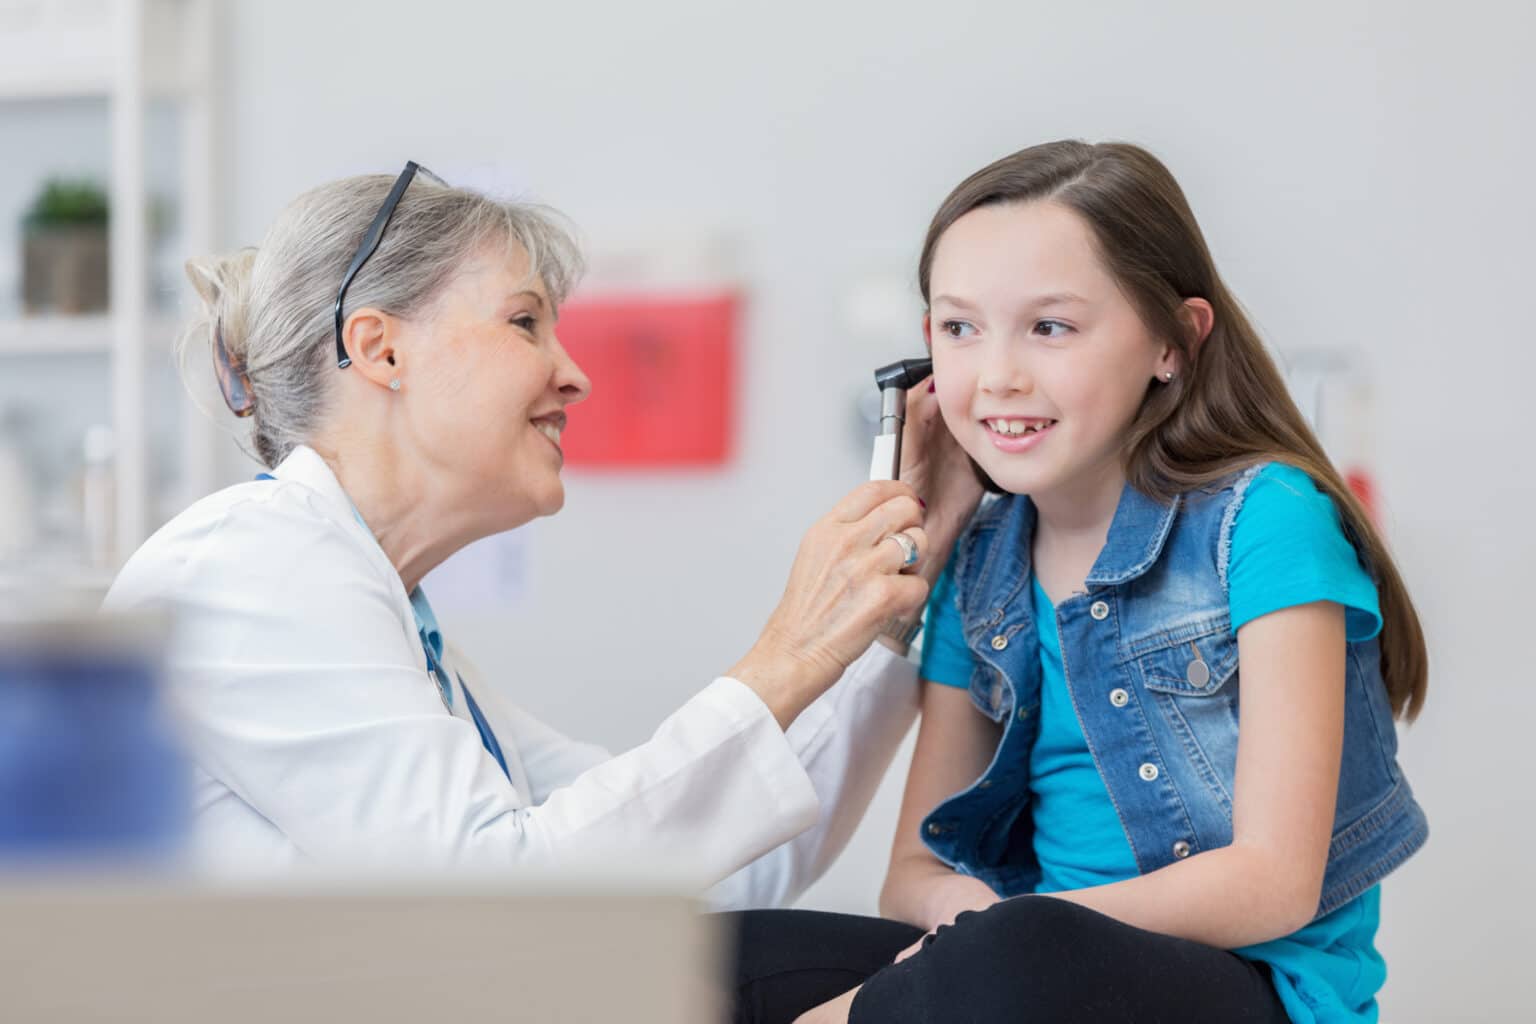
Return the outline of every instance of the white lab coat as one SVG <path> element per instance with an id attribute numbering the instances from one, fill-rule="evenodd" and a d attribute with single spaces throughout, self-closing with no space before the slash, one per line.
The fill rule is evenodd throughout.
<path id="1" fill-rule="evenodd" d="M 450 712 L 427 669 L 408 596 L 398 575 L 321 457 L 300 446 L 274 472 L 276 480 L 234 485 L 195 504 L 154 535 L 128 562 L 105 600 L 107 610 L 170 605 L 178 623 L 170 663 L 172 701 L 195 760 L 195 849 L 206 865 L 245 873 L 321 867 L 425 865 L 513 871 L 523 865 L 657 862 L 685 871 L 719 908 L 789 904 L 830 865 L 850 837 L 917 711 L 916 673 L 911 663 L 877 643 L 784 732 L 755 693 L 734 678 L 718 677 L 664 721 L 648 741 L 619 756 L 560 734 L 501 697 L 517 689 L 516 665 L 504 667 L 495 686 L 450 645 L 445 661 L 455 688 Z M 461 672 L 500 743 L 511 781 L 483 747 L 456 680 Z"/>

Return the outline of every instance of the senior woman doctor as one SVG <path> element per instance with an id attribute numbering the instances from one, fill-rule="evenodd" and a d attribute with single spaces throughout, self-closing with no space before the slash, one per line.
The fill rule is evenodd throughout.
<path id="1" fill-rule="evenodd" d="M 447 643 L 419 583 L 431 569 L 472 541 L 556 512 L 563 504 L 560 439 L 567 407 L 587 397 L 590 383 L 556 340 L 556 312 L 577 274 L 574 244 L 546 211 L 442 185 L 410 163 L 398 179 L 372 175 L 333 182 L 304 193 L 281 213 L 259 248 L 188 264 L 207 313 L 191 337 L 212 347 L 231 409 L 253 418 L 255 451 L 271 472 L 199 501 L 160 530 L 128 562 L 107 597 L 107 608 L 172 605 L 180 623 L 171 665 L 173 693 L 196 757 L 196 848 L 216 868 L 279 870 L 305 863 L 503 867 L 588 860 L 617 852 L 689 866 L 719 907 L 768 906 L 791 901 L 825 868 L 851 834 L 916 708 L 914 669 L 901 653 L 928 589 L 921 571 L 936 575 L 919 504 L 907 483 L 862 484 L 805 533 L 780 604 L 747 654 L 664 721 L 648 742 L 617 756 L 565 737 L 497 696 L 520 685 L 515 664 L 493 686 Z M 967 510 L 958 510 L 943 534 L 950 544 Z"/>

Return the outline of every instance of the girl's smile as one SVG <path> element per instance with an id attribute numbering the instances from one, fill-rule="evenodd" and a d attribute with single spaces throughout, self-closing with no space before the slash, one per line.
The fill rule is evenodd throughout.
<path id="1" fill-rule="evenodd" d="M 1058 421 L 1046 418 L 984 418 L 982 422 L 990 437 L 992 443 L 998 450 L 1012 454 L 1026 452 L 1040 444 Z"/>

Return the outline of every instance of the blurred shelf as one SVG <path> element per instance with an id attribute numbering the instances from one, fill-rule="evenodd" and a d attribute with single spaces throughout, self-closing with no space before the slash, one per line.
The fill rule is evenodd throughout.
<path id="1" fill-rule="evenodd" d="M 106 98 L 111 90 L 111 84 L 101 66 L 80 66 L 70 62 L 48 67 L 30 68 L 24 63 L 12 63 L 7 55 L 0 57 L 0 100 L 9 101 L 91 98 Z"/>
<path id="2" fill-rule="evenodd" d="M 125 19 L 122 0 L 0 0 L 0 102 L 110 97 L 120 86 Z M 187 43 L 198 33 L 188 16 L 192 0 L 134 0 L 134 8 L 141 13 L 147 36 L 142 70 L 144 87 L 150 96 L 182 94 L 198 86 L 203 55 Z"/>
<path id="3" fill-rule="evenodd" d="M 24 356 L 29 357 L 90 354 L 109 354 L 113 347 L 113 320 L 108 314 L 86 315 L 50 315 L 0 319 L 0 356 Z M 149 350 L 168 352 L 180 327 L 180 321 L 167 315 L 150 318 L 146 337 Z"/>
<path id="4" fill-rule="evenodd" d="M 41 569 L 0 568 L 0 589 L 15 590 L 43 586 L 63 588 L 97 590 L 106 591 L 117 577 L 114 570 L 77 565 L 48 567 Z"/>
<path id="5" fill-rule="evenodd" d="M 112 92 L 119 48 L 113 43 L 114 9 L 104 0 L 67 0 L 49 5 L 32 0 L 0 0 L 0 12 L 5 16 L 0 34 L 0 100 L 33 100 L 100 96 L 104 98 Z"/>
<path id="6" fill-rule="evenodd" d="M 26 570 L 0 567 L 0 595 L 29 602 L 25 605 L 16 605 L 6 610 L 8 617 L 19 618 L 23 607 L 32 612 L 45 611 L 49 605 L 59 609 L 64 599 L 70 597 L 83 610 L 97 608 L 115 580 L 116 573 L 110 570 L 76 565 Z"/>
<path id="7" fill-rule="evenodd" d="M 175 120 L 177 136 L 175 205 L 181 231 L 177 247 L 186 252 L 212 252 L 217 191 L 213 157 L 219 94 L 217 87 L 220 0 L 0 0 L 0 105 L 16 103 L 25 122 L 76 112 L 53 109 L 53 100 L 86 98 L 105 101 L 110 167 L 106 186 L 111 207 L 109 291 L 119 299 L 109 313 L 90 316 L 22 316 L 9 305 L 0 319 L 0 380 L 24 388 L 33 369 L 18 360 L 33 360 L 44 375 L 81 370 L 66 359 L 89 358 L 92 382 L 105 375 L 114 442 L 113 549 L 135 551 L 153 528 L 149 513 L 157 497 L 147 433 L 152 416 L 165 406 L 150 375 L 165 369 L 183 318 L 161 310 L 152 287 L 152 236 L 146 152 L 152 144 L 150 122 L 164 114 Z M 175 442 L 176 478 L 185 492 L 198 496 L 212 489 L 215 431 L 185 428 Z M 183 394 L 170 409 L 190 416 L 196 403 Z"/>

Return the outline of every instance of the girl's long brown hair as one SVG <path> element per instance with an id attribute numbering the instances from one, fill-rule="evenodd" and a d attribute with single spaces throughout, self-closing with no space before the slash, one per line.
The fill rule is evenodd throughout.
<path id="1" fill-rule="evenodd" d="M 1031 147 L 994 162 L 963 181 L 940 206 L 927 232 L 919 264 L 920 289 L 926 306 L 934 251 L 947 229 L 964 214 L 986 205 L 1049 200 L 1075 211 L 1089 227 L 1101 259 L 1154 335 L 1174 345 L 1182 355 L 1183 371 L 1171 384 L 1151 386 L 1126 439 L 1125 464 L 1129 484 L 1163 502 L 1258 463 L 1278 460 L 1307 473 L 1338 505 L 1346 531 L 1377 583 L 1383 626 L 1380 636 L 1382 673 L 1395 714 L 1411 721 L 1420 712 L 1426 696 L 1428 659 L 1421 626 L 1405 586 L 1385 544 L 1358 499 L 1346 485 L 1291 398 L 1281 374 L 1243 310 L 1218 275 L 1204 238 L 1182 191 L 1168 169 L 1149 152 L 1132 144 L 1061 141 Z M 1185 298 L 1204 297 L 1214 309 L 1214 326 L 1203 344 L 1192 346 L 1180 312 Z"/>

